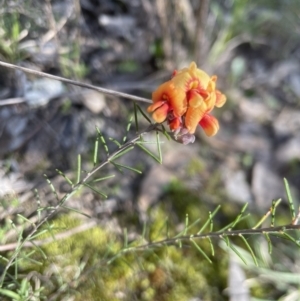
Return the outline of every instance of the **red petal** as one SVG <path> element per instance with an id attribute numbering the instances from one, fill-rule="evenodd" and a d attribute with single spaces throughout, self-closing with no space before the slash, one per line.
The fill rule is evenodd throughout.
<path id="1" fill-rule="evenodd" d="M 207 114 L 206 113 L 200 121 L 199 124 L 204 130 L 207 136 L 213 136 L 217 133 L 219 129 L 219 125 L 218 121 L 214 116 Z"/>

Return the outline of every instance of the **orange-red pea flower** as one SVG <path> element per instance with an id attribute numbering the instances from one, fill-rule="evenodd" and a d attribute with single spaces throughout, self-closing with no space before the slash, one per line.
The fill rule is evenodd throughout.
<path id="1" fill-rule="evenodd" d="M 219 128 L 219 124 L 216 118 L 209 114 L 215 106 L 219 107 L 223 106 L 226 101 L 226 97 L 218 90 L 216 90 L 216 76 L 209 77 L 205 72 L 197 68 L 196 64 L 192 62 L 189 67 L 173 72 L 172 78 L 158 87 L 152 94 L 153 104 L 148 107 L 148 112 L 152 113 L 152 117 L 156 122 L 160 123 L 167 120 L 170 128 L 175 134 L 175 139 L 183 135 L 181 142 L 185 144 L 193 141 L 192 137 L 198 124 L 202 127 L 208 136 L 212 136 L 216 134 Z"/>

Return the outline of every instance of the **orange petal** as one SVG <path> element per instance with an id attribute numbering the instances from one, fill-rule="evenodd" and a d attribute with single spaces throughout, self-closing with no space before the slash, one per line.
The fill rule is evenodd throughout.
<path id="1" fill-rule="evenodd" d="M 192 134 L 194 133 L 199 122 L 199 120 L 201 120 L 205 114 L 206 112 L 206 107 L 204 103 L 202 103 L 204 104 L 197 107 L 198 108 L 189 107 L 186 114 L 185 119 L 185 126 L 188 130 L 189 133 Z"/>
<path id="2" fill-rule="evenodd" d="M 151 113 L 153 112 L 167 102 L 165 101 L 158 101 L 154 103 L 147 108 L 147 112 Z"/>
<path id="3" fill-rule="evenodd" d="M 189 107 L 197 108 L 198 107 L 203 104 L 203 97 L 197 93 L 197 90 L 191 90 L 188 94 L 188 103 Z"/>
<path id="4" fill-rule="evenodd" d="M 215 106 L 217 107 L 221 107 L 225 104 L 226 100 L 226 96 L 223 94 L 218 90 L 216 90 L 216 102 Z"/>
<path id="5" fill-rule="evenodd" d="M 166 119 L 169 109 L 169 105 L 166 103 L 164 103 L 164 104 L 157 109 L 156 109 L 152 115 L 153 119 L 158 123 L 162 123 Z"/>
<path id="6" fill-rule="evenodd" d="M 154 103 L 162 101 L 168 102 L 173 110 L 173 112 L 176 117 L 180 117 L 181 116 L 185 113 L 187 105 L 186 96 L 184 91 L 178 87 L 177 88 L 171 80 L 164 83 L 157 88 L 152 94 L 152 99 Z"/>
<path id="7" fill-rule="evenodd" d="M 208 85 L 209 81 L 210 83 L 210 78 L 207 73 L 200 69 L 196 68 L 191 64 L 189 68 L 189 71 L 192 77 L 197 77 L 200 83 L 201 83 L 201 87 L 206 89 Z"/>
<path id="8" fill-rule="evenodd" d="M 207 114 L 206 113 L 200 121 L 199 124 L 204 130 L 207 136 L 213 136 L 217 133 L 219 129 L 219 125 L 218 121 L 214 116 Z"/>

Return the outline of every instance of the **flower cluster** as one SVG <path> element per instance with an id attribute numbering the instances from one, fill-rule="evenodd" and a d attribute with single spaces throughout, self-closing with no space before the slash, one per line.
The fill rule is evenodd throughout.
<path id="1" fill-rule="evenodd" d="M 194 133 L 198 124 L 204 129 L 206 135 L 211 136 L 215 135 L 219 128 L 218 120 L 210 114 L 214 107 L 222 107 L 226 100 L 226 96 L 216 89 L 216 84 L 217 76 L 210 77 L 203 71 L 197 68 L 196 64 L 192 62 L 189 67 L 174 71 L 171 79 L 161 85 L 153 92 L 152 96 L 153 104 L 148 107 L 147 111 L 151 113 L 153 118 L 157 123 L 161 123 L 167 121 L 170 128 L 174 135 L 175 139 L 185 144 L 194 142 Z"/>

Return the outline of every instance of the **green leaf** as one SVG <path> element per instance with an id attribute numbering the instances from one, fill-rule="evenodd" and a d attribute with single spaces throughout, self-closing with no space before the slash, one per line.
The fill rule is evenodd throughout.
<path id="1" fill-rule="evenodd" d="M 139 147 L 147 154 L 157 162 L 161 164 L 161 160 L 160 158 L 155 156 L 152 152 L 143 146 L 143 145 L 139 143 L 135 144 Z"/>
<path id="2" fill-rule="evenodd" d="M 113 159 L 114 160 L 124 155 L 128 152 L 132 150 L 135 147 L 133 146 L 128 146 L 124 149 L 119 151 L 114 154 L 113 153 L 109 159 L 110 163 Z"/>
<path id="3" fill-rule="evenodd" d="M 73 182 L 61 171 L 58 169 L 56 169 L 56 172 L 60 175 L 72 186 L 73 186 Z"/>
<path id="4" fill-rule="evenodd" d="M 197 233 L 197 234 L 201 234 L 210 223 L 213 218 L 217 213 L 220 210 L 221 206 L 222 205 L 218 205 L 216 209 L 214 210 L 212 214 L 210 214 L 209 218 L 207 220 L 201 228 Z"/>
<path id="5" fill-rule="evenodd" d="M 140 107 L 140 106 L 136 104 L 137 107 L 140 112 L 146 120 L 150 123 L 152 123 L 148 116 L 146 115 Z"/>
<path id="6" fill-rule="evenodd" d="M 85 186 L 86 186 L 96 193 L 100 195 L 105 198 L 107 198 L 107 195 L 106 195 L 100 191 L 93 187 L 87 183 L 82 184 Z"/>
<path id="7" fill-rule="evenodd" d="M 212 264 L 212 262 L 205 252 L 200 247 L 194 240 L 195 239 L 190 238 L 192 239 L 190 239 L 191 241 L 199 252 L 203 255 L 205 259 L 207 259 L 208 262 Z"/>
<path id="8" fill-rule="evenodd" d="M 54 186 L 51 181 L 45 173 L 44 176 L 46 179 L 46 180 L 50 187 L 57 201 L 59 201 L 59 198 L 56 190 Z"/>
<path id="9" fill-rule="evenodd" d="M 99 142 L 99 137 L 97 137 L 95 141 L 94 153 L 93 160 L 93 165 L 96 166 L 98 162 L 98 158 Z"/>
<path id="10" fill-rule="evenodd" d="M 118 166 L 119 167 L 123 167 L 121 168 L 127 169 L 131 171 L 133 171 L 139 174 L 141 174 L 143 173 L 139 170 L 132 167 L 127 166 L 113 161 L 110 162 L 115 164 L 114 165 Z"/>
<path id="11" fill-rule="evenodd" d="M 284 184 L 288 200 L 291 214 L 293 220 L 294 220 L 296 216 L 295 211 L 294 205 L 290 190 L 289 185 L 289 184 L 286 178 L 284 178 Z"/>
<path id="12" fill-rule="evenodd" d="M 22 300 L 21 296 L 18 294 L 14 292 L 9 290 L 3 289 L 0 288 L 0 294 L 4 295 L 4 296 L 12 298 L 14 300 Z"/>
<path id="13" fill-rule="evenodd" d="M 258 266 L 258 263 L 254 253 L 251 247 L 243 235 L 239 235 L 239 237 L 243 240 L 251 255 L 256 266 Z"/>
<path id="14" fill-rule="evenodd" d="M 80 181 L 81 177 L 81 156 L 82 155 L 78 154 L 77 161 L 77 178 L 76 183 L 77 185 Z"/>
<path id="15" fill-rule="evenodd" d="M 123 138 L 123 143 L 125 143 L 127 139 L 128 135 L 129 132 L 132 124 L 133 116 L 131 116 L 127 125 L 126 129 L 126 133 L 124 137 Z"/>
<path id="16" fill-rule="evenodd" d="M 116 175 L 111 175 L 109 176 L 108 176 L 100 178 L 94 179 L 92 182 L 94 183 L 106 180 L 112 178 L 116 177 L 114 176 Z"/>
<path id="17" fill-rule="evenodd" d="M 107 155 L 108 157 L 109 155 L 109 150 L 106 142 L 105 139 L 100 130 L 97 126 L 96 128 L 96 132 L 97 131 L 103 146 Z"/>

